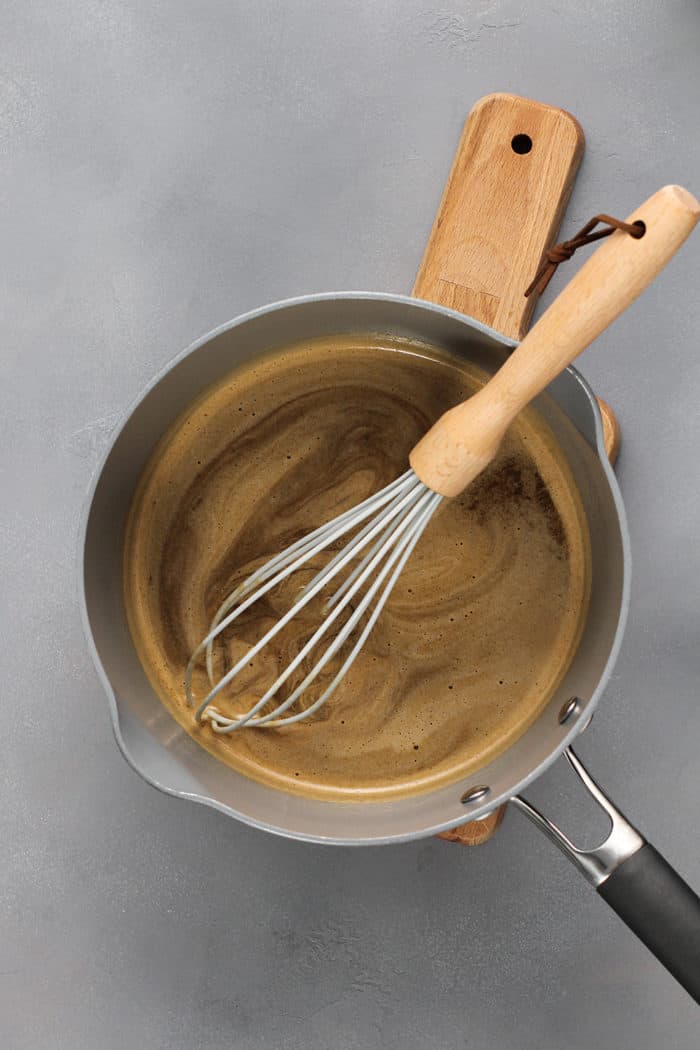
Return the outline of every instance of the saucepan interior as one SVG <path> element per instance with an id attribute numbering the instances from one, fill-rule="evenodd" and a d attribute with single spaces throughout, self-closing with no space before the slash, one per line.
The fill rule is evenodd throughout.
<path id="1" fill-rule="evenodd" d="M 579 647 L 562 683 L 534 724 L 504 753 L 467 780 L 421 796 L 388 802 L 356 803 L 322 802 L 289 795 L 243 777 L 199 747 L 166 711 L 145 676 L 128 632 L 122 593 L 122 544 L 125 521 L 136 483 L 156 443 L 187 405 L 211 384 L 251 357 L 309 338 L 363 332 L 412 338 L 455 353 L 493 373 L 513 346 L 495 332 L 452 311 L 403 297 L 358 292 L 307 297 L 265 307 L 223 326 L 188 349 L 158 377 L 134 407 L 119 430 L 95 480 L 84 521 L 82 575 L 84 620 L 94 659 L 107 693 L 117 741 L 126 758 L 143 777 L 166 792 L 208 804 L 251 824 L 293 837 L 338 843 L 391 842 L 430 834 L 485 814 L 541 773 L 588 721 L 609 676 L 621 638 L 626 611 L 629 568 L 627 536 L 620 494 L 603 450 L 601 421 L 595 400 L 582 378 L 571 368 L 552 383 L 536 404 L 558 439 L 579 489 L 591 537 L 592 581 L 590 605 Z M 479 799 L 465 806 L 460 798 L 477 783 L 490 789 Z M 580 698 L 572 714 L 562 725 L 558 714 L 571 696 Z"/>

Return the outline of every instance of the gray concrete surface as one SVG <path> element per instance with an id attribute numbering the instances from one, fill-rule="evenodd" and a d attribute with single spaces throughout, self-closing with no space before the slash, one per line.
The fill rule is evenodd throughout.
<path id="1" fill-rule="evenodd" d="M 107 710 L 83 642 L 76 601 L 76 529 L 87 484 L 114 424 L 149 377 L 200 332 L 263 302 L 321 288 L 410 289 L 465 113 L 487 91 L 509 90 L 568 107 L 584 124 L 589 146 L 564 228 L 570 232 L 598 209 L 624 213 L 667 180 L 700 188 L 698 133 L 700 10 L 694 1 L 561 2 L 418 0 L 171 0 L 4 0 L 0 37 L 0 190 L 2 642 L 0 937 L 0 1045 L 8 1050 L 120 1048 L 337 1050 L 402 1048 L 681 1050 L 699 1045 L 697 1009 L 551 847 L 512 813 L 492 844 L 470 852 L 435 841 L 352 851 L 311 847 L 266 837 L 219 815 L 160 795 L 130 772 L 113 745 Z M 698 469 L 700 366 L 700 233 L 627 319 L 584 355 L 582 370 L 619 411 L 625 438 L 619 472 L 630 518 L 635 568 L 630 623 L 613 682 L 580 751 L 604 784 L 691 881 L 700 884 L 697 830 L 700 573 Z M 561 815 L 575 808 L 568 774 L 558 769 L 534 793 Z"/>

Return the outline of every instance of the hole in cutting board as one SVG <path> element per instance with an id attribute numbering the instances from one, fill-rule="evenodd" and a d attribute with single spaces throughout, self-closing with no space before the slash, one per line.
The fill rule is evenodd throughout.
<path id="1" fill-rule="evenodd" d="M 529 135 L 525 134 L 516 134 L 511 141 L 511 146 L 514 152 L 521 155 L 529 153 L 531 151 L 533 143 Z"/>

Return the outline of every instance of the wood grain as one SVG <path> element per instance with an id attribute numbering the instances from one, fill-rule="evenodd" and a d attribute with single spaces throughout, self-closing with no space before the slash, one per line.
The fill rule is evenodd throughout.
<path id="1" fill-rule="evenodd" d="M 615 466 L 619 453 L 621 441 L 621 432 L 618 419 L 610 405 L 598 396 L 597 401 L 601 413 L 603 429 L 605 451 L 612 466 Z"/>
<path id="2" fill-rule="evenodd" d="M 463 845 L 473 846 L 482 844 L 493 836 L 503 820 L 507 807 L 503 805 L 482 819 L 472 821 L 441 833 L 436 837 Z"/>
<path id="3" fill-rule="evenodd" d="M 584 135 L 576 120 L 563 110 L 508 94 L 494 94 L 481 99 L 469 113 L 412 294 L 459 310 L 517 341 L 524 335 L 537 300 L 535 294 L 525 300 L 524 292 L 540 265 L 546 250 L 554 243 L 584 150 Z M 445 839 L 471 845 L 483 843 L 495 833 L 503 818 L 505 806 L 482 819 L 468 823 L 441 835 Z M 533 147 L 528 154 L 516 154 L 511 143 L 516 135 L 529 135 Z"/>
<path id="4" fill-rule="evenodd" d="M 585 138 L 577 121 L 563 110 L 506 94 L 494 94 L 481 99 L 469 113 L 413 290 L 413 295 L 449 306 L 483 322 L 508 337 L 518 341 L 526 331 L 535 303 L 535 297 L 524 298 L 524 292 L 537 270 L 547 249 L 553 245 L 583 152 Z M 517 153 L 512 144 L 517 136 L 527 136 L 533 145 L 527 153 Z"/>
<path id="5" fill-rule="evenodd" d="M 671 185 L 661 188 L 627 218 L 627 225 L 641 225 L 646 232 L 637 238 L 619 229 L 601 242 L 487 384 L 462 403 L 446 411 L 413 448 L 408 459 L 414 472 L 427 487 L 449 498 L 459 495 L 486 468 L 496 455 L 506 431 L 518 414 L 539 394 L 638 298 L 677 252 L 700 219 L 700 203 L 683 187 Z"/>

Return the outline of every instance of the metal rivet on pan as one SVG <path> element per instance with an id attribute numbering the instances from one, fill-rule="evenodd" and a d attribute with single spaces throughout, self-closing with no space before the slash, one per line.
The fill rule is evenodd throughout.
<path id="1" fill-rule="evenodd" d="M 578 713 L 580 709 L 580 701 L 578 697 L 574 696 L 566 701 L 562 706 L 559 712 L 558 718 L 559 724 L 563 725 L 570 720 L 573 715 Z"/>
<path id="2" fill-rule="evenodd" d="M 490 792 L 490 787 L 485 785 L 478 785 L 468 790 L 462 795 L 460 800 L 463 805 L 467 805 L 485 798 Z"/>

